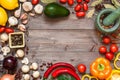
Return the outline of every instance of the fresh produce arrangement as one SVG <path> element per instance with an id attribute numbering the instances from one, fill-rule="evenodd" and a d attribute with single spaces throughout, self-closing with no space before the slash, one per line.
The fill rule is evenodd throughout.
<path id="1" fill-rule="evenodd" d="M 87 80 L 85 79 L 92 80 L 120 80 L 120 68 L 118 63 L 120 57 L 119 46 L 118 44 L 112 42 L 112 38 L 120 37 L 120 35 L 118 35 L 119 31 L 118 31 L 120 24 L 120 2 L 117 0 L 95 0 L 91 2 L 90 0 L 57 0 L 59 1 L 53 0 L 33 0 L 29 1 L 25 0 L 0 0 L 0 34 L 1 48 L 0 60 L 2 63 L 2 75 L 0 75 L 0 80 L 53 80 Z M 69 7 L 72 8 L 75 12 L 77 18 L 94 18 L 95 16 L 95 26 L 99 35 L 101 39 L 101 44 L 103 44 L 99 47 L 98 52 L 101 56 L 97 58 L 87 66 L 83 63 L 80 63 L 76 65 L 71 64 L 67 62 L 47 63 L 48 66 L 44 73 L 44 75 L 40 74 L 40 71 L 45 71 L 41 68 L 43 67 L 47 64 L 44 64 L 40 67 L 38 62 L 32 62 L 27 58 L 28 48 L 27 43 L 28 31 L 28 27 L 26 26 L 29 21 L 29 17 L 33 17 L 37 15 L 42 15 L 42 14 L 47 18 L 52 19 L 50 20 L 57 18 L 67 17 L 71 15 L 71 11 L 67 8 Z M 13 14 L 8 14 L 9 11 L 13 12 Z M 64 4 L 68 4 L 68 7 L 64 6 Z M 114 67 L 113 69 L 112 65 L 113 63 Z"/>

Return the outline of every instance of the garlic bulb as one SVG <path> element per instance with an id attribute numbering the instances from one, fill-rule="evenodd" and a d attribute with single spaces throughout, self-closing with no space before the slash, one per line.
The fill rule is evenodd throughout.
<path id="1" fill-rule="evenodd" d="M 27 12 L 32 10 L 33 8 L 33 6 L 31 2 L 24 2 L 22 6 L 25 12 L 26 11 Z"/>
<path id="2" fill-rule="evenodd" d="M 18 0 L 21 2 L 26 2 L 28 0 Z"/>
<path id="3" fill-rule="evenodd" d="M 43 6 L 41 4 L 37 4 L 34 8 L 35 13 L 40 14 L 42 14 L 43 10 Z"/>
<path id="4" fill-rule="evenodd" d="M 18 9 L 14 12 L 14 16 L 18 18 L 20 17 L 21 13 L 21 3 L 19 8 L 20 9 Z"/>
<path id="5" fill-rule="evenodd" d="M 10 16 L 12 17 L 9 17 L 8 21 L 10 26 L 14 26 L 18 24 L 18 22 L 17 18 L 14 17 L 14 16 Z"/>
<path id="6" fill-rule="evenodd" d="M 9 38 L 7 34 L 6 33 L 2 33 L 0 36 L 0 38 L 2 41 L 3 42 L 7 41 Z"/>

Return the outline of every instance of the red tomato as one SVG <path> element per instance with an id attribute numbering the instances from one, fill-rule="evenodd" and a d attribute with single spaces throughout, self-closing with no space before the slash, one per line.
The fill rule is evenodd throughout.
<path id="1" fill-rule="evenodd" d="M 39 3 L 39 0 L 32 0 L 32 4 L 35 5 Z"/>
<path id="2" fill-rule="evenodd" d="M 74 9 L 76 12 L 80 11 L 81 9 L 81 5 L 79 4 L 77 4 Z"/>
<path id="3" fill-rule="evenodd" d="M 106 59 L 110 60 L 110 61 L 114 58 L 114 54 L 110 52 L 107 52 L 105 55 Z"/>
<path id="4" fill-rule="evenodd" d="M 89 0 L 83 0 L 88 3 L 91 1 Z"/>
<path id="5" fill-rule="evenodd" d="M 101 46 L 99 49 L 99 53 L 104 54 L 107 52 L 107 48 L 105 46 Z"/>
<path id="6" fill-rule="evenodd" d="M 87 3 L 83 3 L 83 10 L 86 11 L 88 10 L 88 7 Z"/>
<path id="7" fill-rule="evenodd" d="M 77 3 L 81 3 L 83 1 L 81 0 L 77 0 Z"/>
<path id="8" fill-rule="evenodd" d="M 59 0 L 60 3 L 65 4 L 67 1 L 68 0 Z"/>
<path id="9" fill-rule="evenodd" d="M 118 46 L 115 44 L 111 44 L 110 47 L 110 52 L 114 53 L 118 51 Z"/>
<path id="10" fill-rule="evenodd" d="M 5 31 L 5 27 L 0 27 L 0 33 L 3 33 Z"/>
<path id="11" fill-rule="evenodd" d="M 5 32 L 9 34 L 9 33 L 13 33 L 15 31 L 11 28 L 7 27 L 5 30 Z"/>
<path id="12" fill-rule="evenodd" d="M 85 73 L 86 69 L 86 66 L 83 64 L 79 64 L 78 67 L 77 67 L 79 72 L 81 73 Z"/>
<path id="13" fill-rule="evenodd" d="M 105 44 L 110 44 L 111 40 L 110 37 L 106 36 L 105 35 L 102 39 L 102 42 Z"/>
<path id="14" fill-rule="evenodd" d="M 85 16 L 85 12 L 79 11 L 81 12 L 76 12 L 76 16 L 79 17 L 84 17 Z"/>
<path id="15" fill-rule="evenodd" d="M 68 0 L 68 5 L 72 6 L 74 4 L 74 0 Z"/>

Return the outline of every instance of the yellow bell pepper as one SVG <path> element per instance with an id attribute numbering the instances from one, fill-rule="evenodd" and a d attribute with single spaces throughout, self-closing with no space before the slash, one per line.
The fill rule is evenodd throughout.
<path id="1" fill-rule="evenodd" d="M 111 75 L 105 80 L 120 80 L 120 71 L 116 70 L 112 70 L 112 71 Z"/>
<path id="2" fill-rule="evenodd" d="M 118 62 L 116 61 L 120 61 L 120 52 L 119 52 L 116 57 L 114 61 L 114 66 L 115 68 L 120 70 L 120 66 L 119 68 L 116 63 Z"/>

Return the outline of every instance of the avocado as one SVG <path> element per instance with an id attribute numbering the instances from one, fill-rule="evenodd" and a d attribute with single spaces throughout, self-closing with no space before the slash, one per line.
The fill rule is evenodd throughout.
<path id="1" fill-rule="evenodd" d="M 64 17 L 68 16 L 70 13 L 70 11 L 65 7 L 60 5 L 60 4 L 53 2 L 55 3 L 49 3 L 49 4 L 45 6 L 44 13 L 47 17 L 53 18 Z"/>

